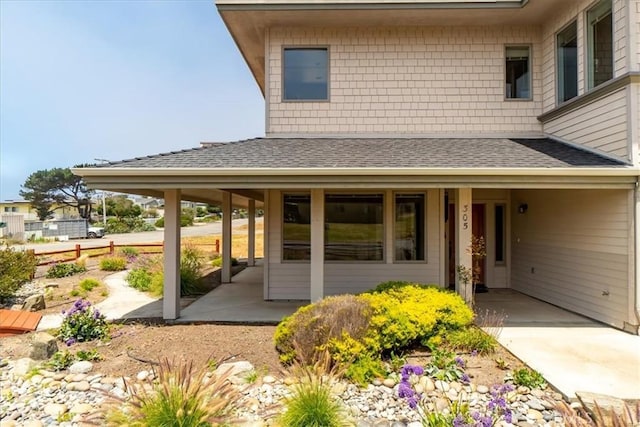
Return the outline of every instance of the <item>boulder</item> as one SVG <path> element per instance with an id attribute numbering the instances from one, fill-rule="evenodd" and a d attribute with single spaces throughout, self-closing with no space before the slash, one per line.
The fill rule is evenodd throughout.
<path id="1" fill-rule="evenodd" d="M 623 420 L 631 413 L 634 413 L 633 405 L 631 405 L 622 399 L 607 395 L 588 392 L 576 391 L 577 398 L 588 413 L 595 418 L 602 417 L 603 425 L 615 425 L 613 418 L 617 416 Z M 631 425 L 635 422 L 637 423 L 639 420 L 632 420 Z"/>
<path id="2" fill-rule="evenodd" d="M 87 373 L 91 371 L 93 367 L 92 363 L 88 361 L 80 361 L 73 363 L 69 368 L 69 372 L 72 374 L 82 374 Z"/>
<path id="3" fill-rule="evenodd" d="M 224 363 L 217 367 L 214 373 L 217 377 L 219 377 L 228 373 L 229 378 L 233 383 L 233 377 L 243 377 L 250 373 L 250 372 L 254 371 L 254 366 L 250 362 L 246 361 L 240 361 L 236 362 L 230 362 Z"/>
<path id="4" fill-rule="evenodd" d="M 33 312 L 42 310 L 46 308 L 45 300 L 43 294 L 35 294 L 37 295 L 32 295 L 26 298 L 22 306 L 22 310 L 27 311 L 31 311 Z"/>
<path id="5" fill-rule="evenodd" d="M 57 345 L 56 338 L 49 334 L 44 332 L 40 332 L 34 334 L 31 344 L 31 348 L 29 356 L 31 359 L 38 360 L 45 360 L 49 359 L 52 355 L 58 351 L 58 347 Z"/>
<path id="6" fill-rule="evenodd" d="M 13 373 L 18 376 L 24 376 L 37 366 L 38 366 L 37 362 L 30 358 L 21 358 L 23 359 L 18 359 L 15 363 L 13 367 Z"/>

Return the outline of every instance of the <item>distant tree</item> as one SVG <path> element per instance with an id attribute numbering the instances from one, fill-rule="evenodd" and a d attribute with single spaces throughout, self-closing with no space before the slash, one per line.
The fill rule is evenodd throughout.
<path id="1" fill-rule="evenodd" d="M 36 171 L 28 177 L 23 185 L 20 194 L 24 199 L 30 202 L 37 212 L 39 219 L 44 220 L 50 218 L 55 210 L 67 206 L 75 208 L 78 212 L 79 216 L 86 219 L 90 218 L 91 212 L 91 198 L 93 190 L 88 189 L 82 178 L 73 174 L 69 168 L 55 168 Z M 75 167 L 90 166 L 88 165 L 78 165 Z"/>
<path id="2" fill-rule="evenodd" d="M 117 195 L 105 198 L 106 212 L 107 216 L 113 216 L 119 218 L 128 218 L 139 217 L 142 213 L 142 208 L 138 205 L 134 204 L 134 202 L 125 195 Z M 97 212 L 102 215 L 102 206 L 98 206 Z"/>

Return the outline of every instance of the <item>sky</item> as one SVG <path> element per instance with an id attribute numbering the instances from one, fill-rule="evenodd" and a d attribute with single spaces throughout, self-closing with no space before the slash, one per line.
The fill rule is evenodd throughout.
<path id="1" fill-rule="evenodd" d="M 264 98 L 222 21 L 212 0 L 159 1 L 153 0 L 64 1 L 0 0 L 0 200 L 18 199 L 21 186 L 29 175 L 37 170 L 71 166 L 103 159 L 112 161 L 195 147 L 202 141 L 229 141 L 264 136 Z"/>

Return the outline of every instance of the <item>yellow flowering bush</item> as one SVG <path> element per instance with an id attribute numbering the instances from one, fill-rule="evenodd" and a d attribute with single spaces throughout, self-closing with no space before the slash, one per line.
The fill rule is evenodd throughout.
<path id="1" fill-rule="evenodd" d="M 358 295 L 345 295 L 326 298 L 316 303 L 301 308 L 278 325 L 274 339 L 282 363 L 290 363 L 296 359 L 303 363 L 312 364 L 316 356 L 327 350 L 337 364 L 352 365 L 359 371 L 357 377 L 363 378 L 377 374 L 375 369 L 369 369 L 372 360 L 380 360 L 384 354 L 398 353 L 415 343 L 430 344 L 439 341 L 439 337 L 448 331 L 462 328 L 472 323 L 473 312 L 459 295 L 437 287 L 403 282 L 385 282 L 369 293 Z"/>

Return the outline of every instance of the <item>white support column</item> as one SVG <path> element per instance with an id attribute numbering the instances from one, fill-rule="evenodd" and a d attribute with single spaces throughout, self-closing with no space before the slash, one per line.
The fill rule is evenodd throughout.
<path id="1" fill-rule="evenodd" d="M 222 197 L 222 270 L 221 283 L 231 283 L 231 261 L 232 239 L 232 193 L 224 191 Z"/>
<path id="2" fill-rule="evenodd" d="M 323 298 L 324 294 L 324 225 L 325 221 L 324 216 L 324 209 L 325 205 L 324 194 L 324 190 L 320 189 L 311 190 L 311 241 L 310 288 L 310 298 L 312 303 Z"/>
<path id="3" fill-rule="evenodd" d="M 456 290 L 464 299 L 469 304 L 473 304 L 472 269 L 472 257 L 471 250 L 472 228 L 472 188 L 461 188 L 456 191 L 456 246 L 455 244 L 456 251 L 455 255 L 456 261 Z M 461 280 L 459 272 L 461 269 L 465 271 L 467 276 L 467 283 Z"/>
<path id="4" fill-rule="evenodd" d="M 180 236 L 181 190 L 165 190 L 164 195 L 165 206 L 164 219 L 164 279 L 163 290 L 164 294 L 163 301 L 163 319 L 168 320 L 174 320 L 179 318 L 180 312 Z"/>
<path id="5" fill-rule="evenodd" d="M 250 198 L 248 205 L 248 266 L 255 266 L 255 244 L 256 240 L 255 223 L 255 200 Z"/>

